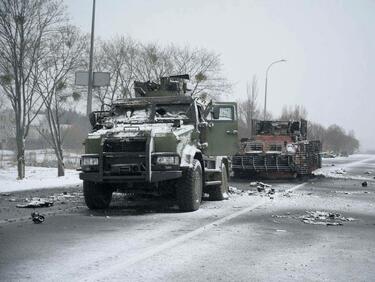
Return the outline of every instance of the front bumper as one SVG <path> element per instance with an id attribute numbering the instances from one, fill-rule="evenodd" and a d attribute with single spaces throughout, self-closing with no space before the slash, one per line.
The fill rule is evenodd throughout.
<path id="1" fill-rule="evenodd" d="M 174 179 L 182 177 L 182 171 L 152 171 L 150 181 L 147 177 L 141 176 L 135 175 L 137 176 L 131 175 L 109 175 L 111 176 L 102 175 L 98 172 L 81 172 L 79 175 L 80 179 L 86 181 L 98 182 L 113 183 L 121 183 L 148 182 L 152 183 L 161 181 Z"/>

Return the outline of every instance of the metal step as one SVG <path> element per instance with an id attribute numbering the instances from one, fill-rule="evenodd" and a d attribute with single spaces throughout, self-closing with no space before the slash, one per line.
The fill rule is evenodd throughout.
<path id="1" fill-rule="evenodd" d="M 222 183 L 222 181 L 206 181 L 205 184 L 206 186 L 221 185 Z"/>

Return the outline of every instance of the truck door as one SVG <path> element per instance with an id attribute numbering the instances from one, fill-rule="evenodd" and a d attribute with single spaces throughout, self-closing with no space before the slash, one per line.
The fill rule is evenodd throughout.
<path id="1" fill-rule="evenodd" d="M 207 119 L 208 124 L 207 137 L 208 146 L 206 150 L 206 154 L 214 156 L 220 156 L 233 155 L 238 152 L 238 128 L 237 105 L 235 102 L 216 102 L 213 106 L 212 111 L 208 114 Z"/>

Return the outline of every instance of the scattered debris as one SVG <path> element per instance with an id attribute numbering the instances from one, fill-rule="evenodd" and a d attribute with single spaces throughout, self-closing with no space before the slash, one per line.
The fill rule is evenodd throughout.
<path id="1" fill-rule="evenodd" d="M 38 212 L 35 212 L 31 213 L 31 215 L 32 220 L 35 224 L 39 224 L 44 222 L 45 220 L 45 218 L 42 214 L 41 216 Z"/>
<path id="2" fill-rule="evenodd" d="M 335 166 L 335 164 L 331 164 L 331 166 Z"/>
<path id="3" fill-rule="evenodd" d="M 282 196 L 290 198 L 292 195 L 292 191 L 286 191 L 285 194 L 284 192 Z"/>
<path id="4" fill-rule="evenodd" d="M 256 181 L 258 182 L 250 182 L 250 184 L 249 185 L 254 187 L 269 188 L 273 186 L 269 184 L 266 184 L 262 182 Z"/>
<path id="5" fill-rule="evenodd" d="M 29 201 L 25 204 L 19 204 L 15 207 L 22 208 L 32 208 L 47 207 L 51 207 L 54 203 L 54 202 L 47 199 L 39 198 L 34 198 L 30 201 Z"/>
<path id="6" fill-rule="evenodd" d="M 365 174 L 369 175 L 373 173 L 372 171 L 366 171 Z"/>
<path id="7" fill-rule="evenodd" d="M 64 201 L 71 198 L 83 198 L 83 193 L 74 193 L 62 192 L 64 193 L 55 194 L 49 197 L 51 200 L 56 201 Z"/>
<path id="8" fill-rule="evenodd" d="M 343 225 L 343 222 L 351 221 L 355 220 L 354 218 L 350 218 L 350 217 L 347 218 L 338 213 L 327 212 L 323 211 L 306 211 L 307 214 L 303 215 L 299 217 L 302 221 L 303 222 L 307 224 L 319 225 L 334 226 L 338 226 Z"/>
<path id="9" fill-rule="evenodd" d="M 336 174 L 340 174 L 341 175 L 346 174 L 346 170 L 342 168 L 338 169 L 333 172 Z"/>
<path id="10" fill-rule="evenodd" d="M 11 198 L 10 200 L 9 198 L 9 202 L 16 202 L 16 199 L 15 198 Z"/>
<path id="11" fill-rule="evenodd" d="M 241 194 L 245 191 L 242 190 L 239 190 L 238 188 L 231 186 L 229 186 L 228 192 L 232 194 Z"/>
<path id="12" fill-rule="evenodd" d="M 3 196 L 11 196 L 11 193 L 1 193 L 0 195 Z"/>
<path id="13" fill-rule="evenodd" d="M 368 185 L 367 181 L 365 181 L 361 183 L 362 187 L 367 187 Z"/>

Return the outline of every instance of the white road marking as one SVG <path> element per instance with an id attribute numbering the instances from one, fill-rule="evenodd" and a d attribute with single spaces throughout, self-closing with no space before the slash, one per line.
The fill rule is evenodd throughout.
<path id="1" fill-rule="evenodd" d="M 305 184 L 306 186 L 306 182 L 299 184 L 287 190 L 288 191 L 290 191 L 291 192 L 296 190 L 304 186 Z"/>
<path id="2" fill-rule="evenodd" d="M 172 248 L 209 230 L 227 222 L 228 221 L 235 218 L 247 213 L 263 205 L 269 201 L 262 198 L 259 202 L 255 204 L 217 220 L 210 223 L 167 242 L 155 247 L 153 247 L 146 251 L 137 255 L 131 257 L 124 260 L 120 259 L 119 258 L 120 262 L 111 264 L 112 265 L 104 269 L 101 269 L 99 273 L 96 273 L 90 276 L 85 276 L 85 281 L 93 281 L 104 280 L 109 277 L 113 274 L 125 269 L 130 266 L 153 256 L 164 251 Z M 301 183 L 287 190 L 288 191 L 294 191 L 304 186 L 307 183 Z"/>
<path id="3" fill-rule="evenodd" d="M 367 158 L 362 160 L 349 163 L 341 165 L 338 165 L 338 167 L 342 167 L 346 168 L 355 167 L 362 164 L 375 159 L 375 157 L 369 157 L 371 158 Z"/>

